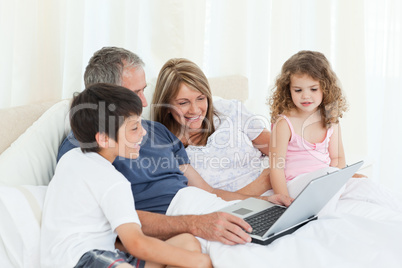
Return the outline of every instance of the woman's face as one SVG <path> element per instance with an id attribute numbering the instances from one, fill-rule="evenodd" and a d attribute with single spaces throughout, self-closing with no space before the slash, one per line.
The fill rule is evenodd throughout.
<path id="1" fill-rule="evenodd" d="M 182 83 L 180 86 L 178 94 L 175 98 L 171 100 L 171 105 L 170 111 L 173 117 L 180 125 L 184 126 L 188 129 L 201 131 L 202 123 L 206 115 L 208 107 L 208 103 L 207 96 L 196 90 L 189 88 L 186 84 Z"/>

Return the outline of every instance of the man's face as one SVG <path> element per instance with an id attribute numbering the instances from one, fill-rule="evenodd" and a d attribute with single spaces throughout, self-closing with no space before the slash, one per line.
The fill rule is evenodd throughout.
<path id="1" fill-rule="evenodd" d="M 148 105 L 147 101 L 144 94 L 144 91 L 147 85 L 146 82 L 145 73 L 143 69 L 144 68 L 138 67 L 136 68 L 125 68 L 123 72 L 122 81 L 122 86 L 127 88 L 129 89 L 138 95 L 142 102 L 142 107 L 147 107 Z"/>

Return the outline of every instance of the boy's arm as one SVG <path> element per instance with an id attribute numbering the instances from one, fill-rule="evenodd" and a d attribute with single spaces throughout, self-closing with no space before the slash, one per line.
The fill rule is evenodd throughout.
<path id="1" fill-rule="evenodd" d="M 128 223 L 120 225 L 116 229 L 117 233 L 125 249 L 132 255 L 142 260 L 174 266 L 187 267 L 211 267 L 211 262 L 208 255 L 197 252 L 190 251 L 174 246 L 155 238 L 144 235 L 139 225 L 135 223 Z"/>
<path id="2" fill-rule="evenodd" d="M 285 119 L 280 118 L 274 125 L 272 130 L 271 137 L 269 152 L 270 170 L 270 177 L 272 189 L 274 190 L 274 193 L 282 194 L 286 196 L 290 196 L 289 195 L 286 182 L 284 169 L 285 167 L 287 149 L 289 141 L 291 137 L 291 132 L 288 124 Z"/>

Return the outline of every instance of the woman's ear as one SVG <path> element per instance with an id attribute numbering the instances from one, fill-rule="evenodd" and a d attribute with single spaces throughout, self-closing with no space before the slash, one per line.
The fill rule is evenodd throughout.
<path id="1" fill-rule="evenodd" d="M 95 137 L 98 144 L 100 148 L 108 148 L 109 146 L 109 138 L 107 134 L 98 132 L 99 133 L 96 133 Z"/>

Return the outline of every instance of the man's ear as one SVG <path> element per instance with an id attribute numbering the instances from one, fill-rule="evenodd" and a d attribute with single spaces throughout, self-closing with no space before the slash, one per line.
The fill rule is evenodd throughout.
<path id="1" fill-rule="evenodd" d="M 108 148 L 109 146 L 109 138 L 107 134 L 98 132 L 99 133 L 96 133 L 95 137 L 98 144 L 100 148 Z"/>

